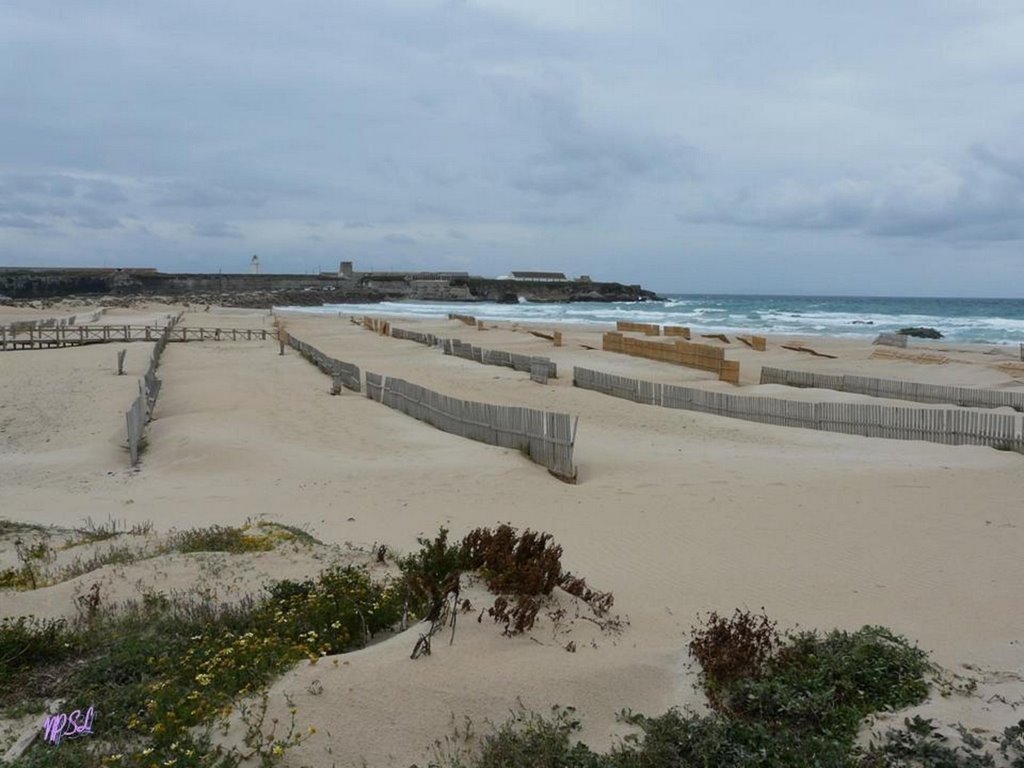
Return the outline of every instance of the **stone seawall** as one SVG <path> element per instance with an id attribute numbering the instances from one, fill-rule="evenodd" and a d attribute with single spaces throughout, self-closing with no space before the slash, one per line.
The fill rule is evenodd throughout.
<path id="1" fill-rule="evenodd" d="M 49 299 L 79 295 L 156 296 L 249 306 L 369 302 L 391 300 L 429 300 L 514 303 L 520 300 L 550 302 L 593 301 L 633 301 L 655 299 L 655 294 L 636 285 L 572 280 L 555 282 L 502 280 L 477 277 L 424 280 L 413 274 L 359 272 L 348 279 L 333 275 L 163 273 L 148 269 L 56 269 L 0 268 L 0 293 L 16 300 Z"/>

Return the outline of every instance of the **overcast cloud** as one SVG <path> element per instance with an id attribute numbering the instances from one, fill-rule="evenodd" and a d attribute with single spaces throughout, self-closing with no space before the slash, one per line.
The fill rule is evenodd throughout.
<path id="1" fill-rule="evenodd" d="M 0 265 L 152 265 L 166 270 L 245 271 L 254 252 L 269 272 L 333 270 L 343 258 L 362 268 L 441 268 L 495 276 L 513 269 L 552 269 L 671 291 L 856 293 L 1024 296 L 1024 5 L 1018 0 L 766 0 L 715 4 L 657 0 L 447 0 L 144 2 L 9 0 L 0 5 Z"/>

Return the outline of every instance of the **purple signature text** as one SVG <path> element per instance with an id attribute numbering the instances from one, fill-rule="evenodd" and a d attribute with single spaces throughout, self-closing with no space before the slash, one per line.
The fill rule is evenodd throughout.
<path id="1" fill-rule="evenodd" d="M 90 706 L 84 713 L 80 710 L 75 710 L 69 714 L 62 713 L 48 716 L 44 722 L 44 740 L 56 745 L 66 738 L 74 738 L 82 735 L 93 734 L 92 725 L 94 717 L 94 708 Z"/>

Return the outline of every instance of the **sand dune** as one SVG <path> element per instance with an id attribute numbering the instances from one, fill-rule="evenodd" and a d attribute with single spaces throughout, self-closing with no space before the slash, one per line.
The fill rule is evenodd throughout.
<path id="1" fill-rule="evenodd" d="M 542 387 L 522 373 L 445 356 L 415 343 L 377 336 L 340 318 L 289 317 L 289 332 L 336 357 L 462 398 L 567 412 L 580 417 L 576 454 L 580 484 L 563 485 L 517 453 L 450 436 L 353 393 L 331 397 L 327 378 L 292 351 L 279 357 L 276 341 L 169 344 L 160 369 L 163 385 L 140 470 L 130 471 L 121 445 L 124 417 L 149 345 L 129 344 L 129 376 L 116 377 L 112 346 L 2 354 L 0 369 L 0 515 L 49 524 L 73 525 L 86 516 L 153 522 L 157 529 L 241 522 L 256 514 L 310 528 L 327 543 L 410 549 L 443 524 L 457 533 L 501 521 L 550 532 L 565 549 L 564 563 L 616 597 L 616 610 L 630 621 L 619 637 L 578 625 L 562 636 L 543 623 L 530 637 L 503 638 L 493 624 L 462 621 L 454 642 L 424 659 L 409 661 L 415 629 L 358 652 L 296 668 L 273 688 L 294 695 L 303 724 L 319 730 L 288 759 L 293 765 L 403 765 L 424 760 L 433 742 L 466 717 L 500 719 L 518 701 L 541 710 L 555 703 L 579 707 L 586 741 L 604 748 L 620 729 L 613 716 L 624 707 L 655 714 L 673 705 L 697 704 L 684 639 L 698 612 L 762 606 L 783 625 L 824 628 L 884 624 L 920 642 L 945 667 L 967 673 L 964 664 L 991 671 L 986 687 L 1011 701 L 1024 697 L 1024 612 L 1020 611 L 1024 566 L 1024 456 L 983 448 L 873 439 L 778 427 L 635 404 L 571 387 L 573 364 L 658 381 L 734 391 L 705 373 L 581 347 L 600 347 L 599 329 L 567 326 L 563 348 L 508 326 L 482 332 L 453 321 L 395 320 L 397 325 L 463 339 L 490 348 L 549 356 L 559 364 L 559 378 Z M 839 357 L 828 361 L 781 349 L 774 338 L 764 354 L 736 346 L 744 386 L 756 383 L 760 364 L 974 386 L 1013 386 L 988 347 L 947 349 L 948 365 L 871 358 L 870 344 L 823 339 L 802 342 Z M 935 712 L 993 727 L 1020 719 L 1010 708 L 967 700 L 928 704 Z M 267 312 L 186 313 L 191 325 L 270 327 Z M 50 615 L 67 610 L 68 589 L 51 588 L 31 597 Z M 871 400 L 821 389 L 787 393 L 787 397 Z M 27 608 L 22 594 L 0 598 L 0 615 L 16 615 Z M 750 392 L 776 396 L 783 387 L 751 387 Z M 178 569 L 174 583 L 188 583 L 188 569 Z M 563 650 L 569 636 L 577 642 L 576 654 Z M 317 679 L 324 693 L 308 692 Z"/>

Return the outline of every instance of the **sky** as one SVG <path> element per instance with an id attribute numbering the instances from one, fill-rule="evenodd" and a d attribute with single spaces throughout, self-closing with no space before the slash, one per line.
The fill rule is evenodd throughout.
<path id="1" fill-rule="evenodd" d="M 5 0 L 0 6 L 0 266 L 152 266 L 168 271 L 246 272 L 255 253 L 266 272 L 336 271 L 339 260 L 354 260 L 357 269 L 439 269 L 495 276 L 514 270 L 548 270 L 642 285 L 660 292 L 789 293 L 1024 297 L 1024 4 L 1018 0 L 724 0 L 714 3 L 677 0 L 216 0 Z"/>

